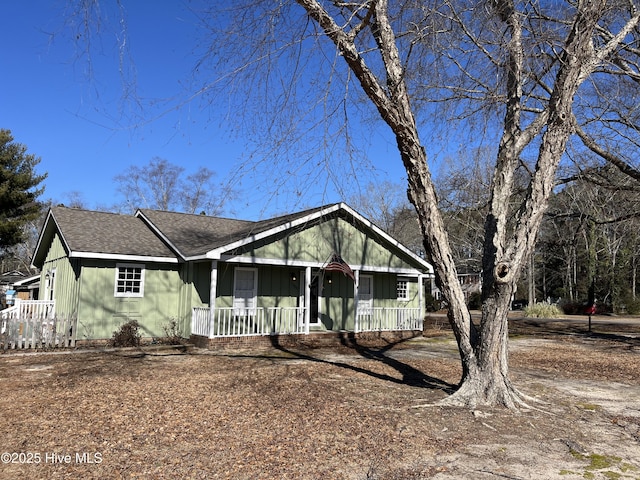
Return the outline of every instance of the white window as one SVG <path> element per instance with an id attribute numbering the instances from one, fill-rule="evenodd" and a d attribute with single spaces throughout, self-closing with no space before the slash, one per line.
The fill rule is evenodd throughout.
<path id="1" fill-rule="evenodd" d="M 256 314 L 257 304 L 257 269 L 247 268 L 241 268 L 239 267 L 235 269 L 234 284 L 234 297 L 233 301 L 234 315 L 239 315 Z"/>
<path id="2" fill-rule="evenodd" d="M 143 297 L 144 293 L 144 265 L 134 264 L 117 264 L 116 267 L 115 290 L 114 295 L 117 297 Z"/>
<path id="3" fill-rule="evenodd" d="M 398 279 L 397 282 L 397 300 L 400 301 L 408 301 L 409 299 L 409 282 L 405 279 Z"/>

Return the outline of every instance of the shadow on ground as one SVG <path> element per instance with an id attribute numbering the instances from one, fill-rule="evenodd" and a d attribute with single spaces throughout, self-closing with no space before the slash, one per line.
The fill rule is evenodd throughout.
<path id="1" fill-rule="evenodd" d="M 309 353 L 291 349 L 280 343 L 278 336 L 271 336 L 271 343 L 273 348 L 292 357 L 313 362 L 328 364 L 360 373 L 382 380 L 414 387 L 441 390 L 448 394 L 452 394 L 458 386 L 438 378 L 430 376 L 411 366 L 386 354 L 392 349 L 409 339 L 403 339 L 389 343 L 381 347 L 373 347 L 360 344 L 353 333 L 344 333 L 340 339 L 341 345 L 352 350 L 364 359 L 377 361 L 394 369 L 400 374 L 401 378 L 388 375 L 340 361 L 314 356 Z"/>

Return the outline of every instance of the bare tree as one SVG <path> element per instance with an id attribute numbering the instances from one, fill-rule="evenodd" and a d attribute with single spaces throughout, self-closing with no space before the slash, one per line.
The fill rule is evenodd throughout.
<path id="1" fill-rule="evenodd" d="M 634 55 L 638 14 L 633 2 L 608 5 L 604 0 L 580 1 L 561 5 L 505 0 L 469 3 L 450 0 L 432 6 L 419 1 L 390 6 L 387 0 L 352 2 L 309 0 L 296 0 L 308 16 L 300 18 L 293 5 L 281 2 L 268 8 L 252 3 L 237 18 L 259 28 L 258 19 L 267 22 L 260 30 L 261 48 L 237 68 L 244 74 L 259 64 L 281 61 L 278 53 L 290 46 L 298 55 L 295 70 L 281 94 L 286 105 L 295 95 L 300 72 L 307 67 L 306 49 L 316 47 L 326 56 L 329 50 L 323 39 L 328 39 L 348 69 L 346 73 L 334 67 L 326 80 L 348 92 L 354 79 L 395 137 L 400 156 L 407 173 L 409 199 L 416 209 L 428 258 L 433 262 L 439 287 L 450 305 L 448 316 L 458 342 L 464 371 L 459 390 L 443 403 L 457 405 L 498 404 L 513 407 L 527 403 L 525 398 L 513 385 L 509 377 L 507 316 L 516 282 L 529 261 L 557 171 L 577 122 L 574 109 L 576 95 L 585 81 L 615 70 L 615 75 L 636 75 L 635 63 L 613 61 L 621 54 Z M 464 299 L 417 120 L 418 105 L 431 100 L 451 103 L 451 110 L 462 120 L 474 111 L 502 112 L 502 124 L 484 229 L 482 319 L 479 329 L 473 324 Z M 511 200 L 520 187 L 517 181 L 519 169 L 524 169 L 530 180 L 514 213 Z M 278 26 L 287 24 L 289 36 L 281 36 Z M 589 114 L 582 103 L 579 114 Z"/>
<path id="2" fill-rule="evenodd" d="M 248 0 L 227 5 L 218 4 L 200 14 L 211 35 L 210 53 L 197 67 L 199 71 L 216 72 L 217 77 L 200 91 L 218 102 L 220 93 L 226 93 L 230 112 L 243 112 L 262 165 L 271 172 L 278 163 L 278 179 L 300 175 L 307 166 L 307 180 L 359 177 L 367 171 L 344 159 L 355 159 L 360 151 L 351 129 L 355 118 L 371 128 L 377 115 L 394 137 L 408 179 L 408 196 L 417 213 L 427 257 L 434 265 L 438 285 L 450 307 L 448 315 L 458 343 L 463 370 L 460 388 L 443 402 L 452 405 L 498 404 L 514 408 L 527 402 L 510 381 L 508 363 L 508 310 L 518 277 L 528 264 L 561 162 L 568 157 L 567 147 L 575 132 L 574 149 L 586 148 L 605 161 L 635 170 L 628 149 L 611 149 L 612 142 L 631 139 L 626 145 L 634 145 L 637 131 L 630 86 L 638 83 L 638 9 L 633 0 L 583 0 L 559 2 L 500 0 L 423 2 L 412 0 L 389 4 L 388 0 L 307 0 L 264 2 Z M 465 302 L 424 145 L 424 138 L 437 139 L 435 117 L 449 130 L 459 121 L 473 143 L 495 140 L 495 161 L 484 224 L 482 316 L 479 328 L 473 324 Z M 625 93 L 624 101 L 612 102 L 618 92 Z M 304 195 L 304 186 L 297 185 L 297 194 Z M 362 95 L 352 96 L 356 86 Z M 524 192 L 520 178 L 527 179 Z"/>
<path id="3" fill-rule="evenodd" d="M 438 182 L 438 190 L 440 201 L 440 208 L 443 213 L 456 265 L 462 273 L 480 273 L 482 269 L 482 251 L 484 239 L 484 220 L 486 216 L 489 202 L 489 195 L 493 170 L 492 160 L 486 148 L 472 152 L 462 152 L 456 156 L 454 165 L 447 171 L 447 175 Z"/>
<path id="4" fill-rule="evenodd" d="M 350 198 L 349 203 L 377 225 L 389 233 L 392 233 L 392 230 L 396 211 L 401 208 L 407 203 L 404 189 L 401 184 L 388 181 L 380 183 L 371 183 L 367 184 L 363 192 Z"/>
<path id="5" fill-rule="evenodd" d="M 595 295 L 605 308 L 610 308 L 617 311 L 635 298 L 634 275 L 634 265 L 637 252 L 637 227 L 640 216 L 640 184 L 632 177 L 621 171 L 615 166 L 610 165 L 600 168 L 584 169 L 577 178 L 559 192 L 553 200 L 547 216 L 545 241 L 549 247 L 544 256 L 555 250 L 561 252 L 556 259 L 550 257 L 545 261 L 554 262 L 560 266 L 559 270 L 568 272 L 562 283 L 569 300 L 586 300 L 588 290 L 594 281 Z"/>
<path id="6" fill-rule="evenodd" d="M 348 199 L 350 204 L 374 223 L 417 254 L 423 256 L 424 248 L 415 212 L 406 198 L 405 185 L 388 181 L 384 181 L 380 183 L 368 183 L 363 192 Z"/>
<path id="7" fill-rule="evenodd" d="M 210 215 L 220 214 L 224 204 L 230 197 L 223 188 L 215 185 L 212 180 L 216 173 L 204 167 L 199 168 L 196 172 L 184 177 L 184 168 L 169 162 L 165 159 L 154 157 L 148 164 L 141 167 L 135 165 L 130 167 L 123 173 L 115 177 L 119 192 L 123 195 L 125 204 L 130 211 L 134 211 L 138 208 L 149 208 L 163 210 L 179 210 L 188 213 L 206 213 Z"/>

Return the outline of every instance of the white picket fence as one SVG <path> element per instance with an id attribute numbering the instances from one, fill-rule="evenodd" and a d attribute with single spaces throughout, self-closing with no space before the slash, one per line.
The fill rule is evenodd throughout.
<path id="1" fill-rule="evenodd" d="M 76 339 L 77 319 L 61 319 L 55 317 L 55 301 L 24 300 L 16 299 L 16 305 L 0 311 L 0 349 L 4 350 L 13 349 L 25 349 L 74 347 Z"/>

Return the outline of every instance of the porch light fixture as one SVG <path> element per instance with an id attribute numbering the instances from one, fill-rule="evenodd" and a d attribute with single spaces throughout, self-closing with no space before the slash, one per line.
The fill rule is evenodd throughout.
<path id="1" fill-rule="evenodd" d="M 293 282 L 297 281 L 297 277 L 295 273 L 291 273 L 290 275 L 292 283 Z"/>
<path id="2" fill-rule="evenodd" d="M 332 283 L 332 279 L 331 275 L 327 275 L 326 278 L 328 283 L 330 284 Z"/>

